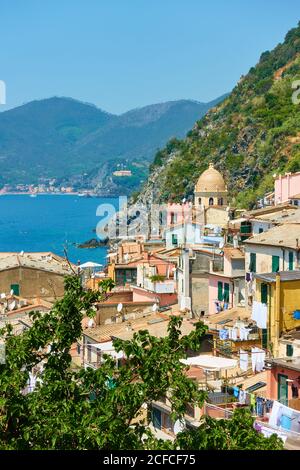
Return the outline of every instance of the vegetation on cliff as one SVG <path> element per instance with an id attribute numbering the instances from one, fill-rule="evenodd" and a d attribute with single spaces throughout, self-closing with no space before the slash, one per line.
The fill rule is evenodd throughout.
<path id="1" fill-rule="evenodd" d="M 255 201 L 273 187 L 273 173 L 300 171 L 300 106 L 291 97 L 297 97 L 296 81 L 300 79 L 300 22 L 297 27 L 289 31 L 284 41 L 273 50 L 264 52 L 256 66 L 251 68 L 247 75 L 242 77 L 229 96 L 220 104 L 211 110 L 200 120 L 195 125 L 184 140 L 172 139 L 165 148 L 157 153 L 151 168 L 151 173 L 147 184 L 152 187 L 155 193 L 154 198 L 161 201 L 171 200 L 178 201 L 184 196 L 191 196 L 196 180 L 211 160 L 225 176 L 234 203 L 240 206 L 253 206 Z"/>

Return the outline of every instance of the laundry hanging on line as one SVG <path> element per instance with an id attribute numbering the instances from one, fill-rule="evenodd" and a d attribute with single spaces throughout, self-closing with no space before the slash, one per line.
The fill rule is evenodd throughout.
<path id="1" fill-rule="evenodd" d="M 258 327 L 262 329 L 266 329 L 267 327 L 267 305 L 263 303 L 255 301 L 254 300 L 252 307 L 252 312 L 251 317 L 256 323 Z"/>

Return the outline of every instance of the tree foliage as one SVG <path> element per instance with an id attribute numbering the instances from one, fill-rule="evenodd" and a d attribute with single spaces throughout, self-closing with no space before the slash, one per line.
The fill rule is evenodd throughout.
<path id="1" fill-rule="evenodd" d="M 71 346 L 82 337 L 82 318 L 95 315 L 93 304 L 101 300 L 105 294 L 103 285 L 102 292 L 84 291 L 77 276 L 66 278 L 64 299 L 58 300 L 49 314 L 36 312 L 31 315 L 33 326 L 21 334 L 15 335 L 10 324 L 0 331 L 6 345 L 6 362 L 0 365 L 0 449 L 34 450 L 39 449 L 106 449 L 113 450 L 122 449 L 197 448 L 242 448 L 252 446 L 256 448 L 281 447 L 275 438 L 264 439 L 253 430 L 250 418 L 244 415 L 241 429 L 240 417 L 227 422 L 207 419 L 198 430 L 181 433 L 175 442 L 160 441 L 153 436 L 142 413 L 145 404 L 149 405 L 170 393 L 173 420 L 181 419 L 188 403 L 202 406 L 206 393 L 198 389 L 195 383 L 186 376 L 185 367 L 179 360 L 185 356 L 188 349 L 198 350 L 206 328 L 201 322 L 197 324 L 194 331 L 187 336 L 182 336 L 180 330 L 182 319 L 173 316 L 169 324 L 167 338 L 151 337 L 147 331 L 137 331 L 131 341 L 114 340 L 116 351 L 124 350 L 127 359 L 123 366 L 117 367 L 112 356 L 106 356 L 103 365 L 97 369 L 72 368 Z M 41 364 L 37 376 L 37 385 L 33 392 L 23 393 L 32 369 Z"/>

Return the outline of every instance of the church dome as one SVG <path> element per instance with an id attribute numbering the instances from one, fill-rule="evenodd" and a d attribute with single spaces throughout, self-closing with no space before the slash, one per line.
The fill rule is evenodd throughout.
<path id="1" fill-rule="evenodd" d="M 209 168 L 202 173 L 199 178 L 196 184 L 195 188 L 195 192 L 200 193 L 221 192 L 225 192 L 227 191 L 225 183 L 223 177 L 220 172 L 215 169 L 213 164 L 210 162 Z"/>

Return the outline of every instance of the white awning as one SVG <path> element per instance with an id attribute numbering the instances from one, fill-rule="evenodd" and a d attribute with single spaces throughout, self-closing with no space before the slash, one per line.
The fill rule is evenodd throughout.
<path id="1" fill-rule="evenodd" d="M 102 353 L 111 355 L 112 356 L 117 359 L 120 359 L 124 357 L 124 352 L 122 351 L 118 352 L 114 349 L 112 341 L 108 341 L 110 342 L 101 343 L 97 343 L 91 344 L 88 345 L 94 347 L 102 352 Z"/>
<path id="2" fill-rule="evenodd" d="M 238 362 L 237 360 L 205 355 L 200 356 L 192 357 L 186 359 L 182 359 L 179 361 L 186 365 L 193 366 L 198 366 L 206 370 L 212 370 L 230 369 L 236 367 Z"/>
<path id="3" fill-rule="evenodd" d="M 96 262 L 89 262 L 91 261 L 87 262 L 79 266 L 80 269 L 89 268 L 102 267 L 102 264 L 94 263 Z"/>

